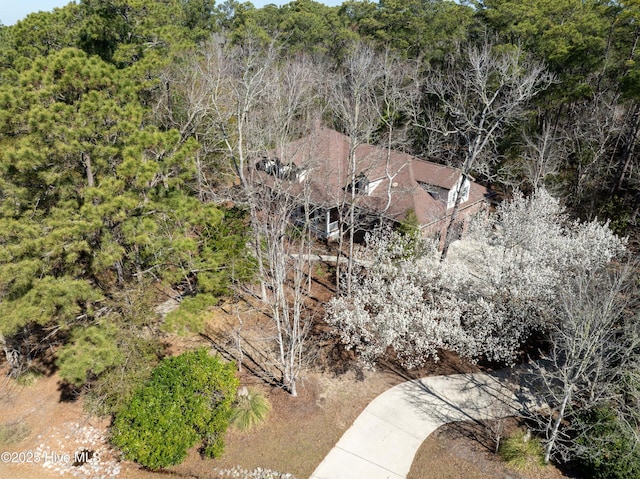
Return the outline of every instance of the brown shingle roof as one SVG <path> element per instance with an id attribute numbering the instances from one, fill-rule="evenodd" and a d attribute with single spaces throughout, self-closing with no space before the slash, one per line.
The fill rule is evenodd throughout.
<path id="1" fill-rule="evenodd" d="M 428 192 L 424 185 L 429 185 L 448 190 L 454 187 L 460 176 L 460 172 L 455 169 L 423 160 L 402 152 L 371 145 L 358 145 L 355 151 L 356 165 L 356 174 L 363 173 L 371 183 L 381 180 L 374 190 L 368 195 L 358 195 L 358 204 L 394 219 L 401 220 L 409 210 L 413 210 L 421 224 L 432 223 L 446 215 L 446 204 Z M 332 129 L 320 128 L 312 133 L 289 144 L 282 150 L 275 151 L 275 155 L 285 164 L 290 163 L 307 168 L 311 181 L 311 201 L 328 207 L 338 205 L 345 194 L 345 189 L 350 182 L 349 154 L 350 148 L 349 138 Z M 485 187 L 472 182 L 468 201 L 463 205 L 472 204 L 486 197 L 489 192 Z"/>

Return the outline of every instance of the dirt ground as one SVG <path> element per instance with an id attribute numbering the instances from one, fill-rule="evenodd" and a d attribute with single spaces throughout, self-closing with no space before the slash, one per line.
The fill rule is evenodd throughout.
<path id="1" fill-rule="evenodd" d="M 579 479 L 575 476 L 565 475 L 562 471 L 552 465 L 541 467 L 534 470 L 522 471 L 515 470 L 507 466 L 494 452 L 495 443 L 489 432 L 488 425 L 478 422 L 458 422 L 442 426 L 425 440 L 416 454 L 412 467 L 406 479 L 564 479 L 568 478 Z M 506 418 L 504 427 L 507 434 L 518 429 L 518 421 L 513 418 Z"/>
<path id="2" fill-rule="evenodd" d="M 238 359 L 237 337 L 241 336 L 244 351 L 241 384 L 264 392 L 272 404 L 272 411 L 266 423 L 249 432 L 227 431 L 225 454 L 217 460 L 202 459 L 194 447 L 184 463 L 159 473 L 147 471 L 130 462 L 119 462 L 117 453 L 108 446 L 108 420 L 89 416 L 83 411 L 83 400 L 66 401 L 57 374 L 41 377 L 31 386 L 21 386 L 7 378 L 0 362 L 0 426 L 12 423 L 26 423 L 28 434 L 18 442 L 0 445 L 0 478 L 29 479 L 72 477 L 91 479 L 98 478 L 158 479 L 163 477 L 213 479 L 218 477 L 217 471 L 239 466 L 249 470 L 259 467 L 293 474 L 299 479 L 307 478 L 369 402 L 388 388 L 413 377 L 476 371 L 475 367 L 450 354 L 443 354 L 440 361 L 414 372 L 399 371 L 388 365 L 374 371 L 360 369 L 328 336 L 322 322 L 317 322 L 313 328 L 314 341 L 319 345 L 316 354 L 298 387 L 300 396 L 294 398 L 279 388 L 271 386 L 258 376 L 268 376 L 268 369 L 261 369 L 259 356 L 265 352 L 260 343 L 267 333 L 263 328 L 268 322 L 251 301 L 221 305 L 210 312 L 205 336 L 168 337 L 169 353 L 174 355 L 201 345 L 214 346 L 225 358 Z M 564 477 L 550 467 L 543 476 L 518 475 L 508 470 L 471 435 L 460 433 L 460 427 L 446 427 L 439 430 L 426 441 L 418 452 L 410 479 L 482 479 L 486 478 L 537 479 L 559 479 Z M 318 267 L 314 279 L 313 300 L 318 308 L 333 294 L 329 270 Z M 84 452 L 96 455 L 86 463 L 74 459 L 74 454 Z"/>
<path id="3" fill-rule="evenodd" d="M 116 455 L 107 445 L 106 436 L 109 421 L 89 416 L 84 413 L 81 401 L 73 402 L 61 401 L 61 392 L 57 375 L 39 378 L 32 386 L 22 386 L 6 376 L 6 370 L 2 367 L 0 374 L 0 425 L 19 424 L 27 431 L 28 435 L 18 442 L 7 444 L 0 444 L 0 477 L 20 479 L 47 479 L 57 477 L 117 477 L 122 470 Z M 96 460 L 81 464 L 82 453 L 88 454 L 89 450 Z"/>
<path id="4" fill-rule="evenodd" d="M 81 400 L 74 402 L 61 402 L 57 375 L 45 377 L 32 386 L 21 386 L 5 381 L 0 404 L 0 424 L 16 421 L 25 422 L 31 430 L 27 438 L 15 444 L 0 446 L 0 452 L 39 453 L 49 459 L 49 463 L 0 463 L 0 477 L 20 479 L 74 477 L 91 479 L 99 477 L 111 478 L 156 479 L 163 477 L 212 479 L 217 477 L 215 470 L 240 466 L 246 469 L 261 467 L 294 474 L 299 479 L 307 478 L 371 399 L 404 379 L 391 371 L 368 372 L 349 371 L 340 376 L 318 373 L 310 373 L 301 386 L 299 398 L 292 398 L 280 389 L 263 387 L 274 407 L 266 424 L 250 432 L 228 431 L 226 452 L 221 459 L 203 460 L 194 449 L 185 462 L 162 473 L 152 473 L 128 462 L 118 463 L 106 440 L 108 421 L 84 415 Z M 566 477 L 552 466 L 537 474 L 523 474 L 508 469 L 491 453 L 482 428 L 476 424 L 457 423 L 439 429 L 424 442 L 417 455 L 408 479 L 558 479 Z M 65 463 L 62 455 L 89 449 L 98 452 L 101 461 L 97 464 L 72 465 L 72 460 Z M 437 367 L 433 372 L 440 372 L 445 367 L 442 362 Z"/>

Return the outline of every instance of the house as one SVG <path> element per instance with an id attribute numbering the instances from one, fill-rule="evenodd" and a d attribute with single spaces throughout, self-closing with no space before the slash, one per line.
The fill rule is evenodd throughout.
<path id="1" fill-rule="evenodd" d="M 339 233 L 340 209 L 351 203 L 355 205 L 360 215 L 400 224 L 412 211 L 424 236 L 443 238 L 456 200 L 456 194 L 463 177 L 459 170 L 420 159 L 402 152 L 365 144 L 359 145 L 351 156 L 349 138 L 334 130 L 326 128 L 318 128 L 310 134 L 290 143 L 283 148 L 276 150 L 256 164 L 256 169 L 267 175 L 301 185 L 306 179 L 310 202 L 314 207 L 311 213 L 314 232 L 322 238 L 335 239 Z M 486 200 L 490 194 L 488 189 L 467 178 L 461 190 L 462 197 L 458 218 L 462 229 L 468 219 L 486 207 Z"/>

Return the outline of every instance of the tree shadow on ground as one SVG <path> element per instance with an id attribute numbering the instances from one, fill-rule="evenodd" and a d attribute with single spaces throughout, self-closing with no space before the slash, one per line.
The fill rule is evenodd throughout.
<path id="1" fill-rule="evenodd" d="M 73 403 L 77 401 L 81 395 L 81 393 L 78 388 L 65 381 L 59 381 L 57 390 L 60 392 L 59 402 L 66 403 Z"/>
<path id="2" fill-rule="evenodd" d="M 271 362 L 269 358 L 246 337 L 242 337 L 242 360 L 241 367 L 245 370 L 253 377 L 271 387 L 284 388 L 284 385 L 281 380 L 277 379 L 276 374 L 265 365 Z M 200 337 L 206 340 L 221 356 L 227 360 L 237 362 L 238 358 L 238 353 L 235 347 L 230 344 L 230 340 L 227 336 L 220 332 L 210 330 L 204 333 L 200 333 Z"/>
<path id="3" fill-rule="evenodd" d="M 401 380 L 410 381 L 426 377 L 445 375 L 460 374 L 478 372 L 481 370 L 479 366 L 468 361 L 455 353 L 443 350 L 438 352 L 438 359 L 430 358 L 423 367 L 415 368 L 407 368 L 403 366 L 397 358 L 393 355 L 393 351 L 389 352 L 386 357 L 379 360 L 376 365 L 380 370 L 388 372 L 398 376 Z"/>

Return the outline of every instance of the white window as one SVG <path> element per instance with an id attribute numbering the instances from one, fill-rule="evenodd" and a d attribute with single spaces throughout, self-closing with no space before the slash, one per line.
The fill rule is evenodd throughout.
<path id="1" fill-rule="evenodd" d="M 463 186 L 461 190 L 461 202 L 465 202 L 467 201 L 469 197 L 470 185 L 470 180 L 466 179 Z"/>
<path id="2" fill-rule="evenodd" d="M 366 194 L 369 195 L 382 183 L 383 179 L 384 178 L 380 178 L 380 179 L 369 182 L 366 189 Z"/>
<path id="3" fill-rule="evenodd" d="M 456 193 L 458 189 L 459 183 L 458 183 L 448 192 L 447 205 L 447 209 L 453 208 L 455 204 L 456 198 Z M 469 197 L 470 185 L 470 180 L 466 179 L 460 191 L 461 197 L 460 203 L 463 203 L 467 201 Z"/>

